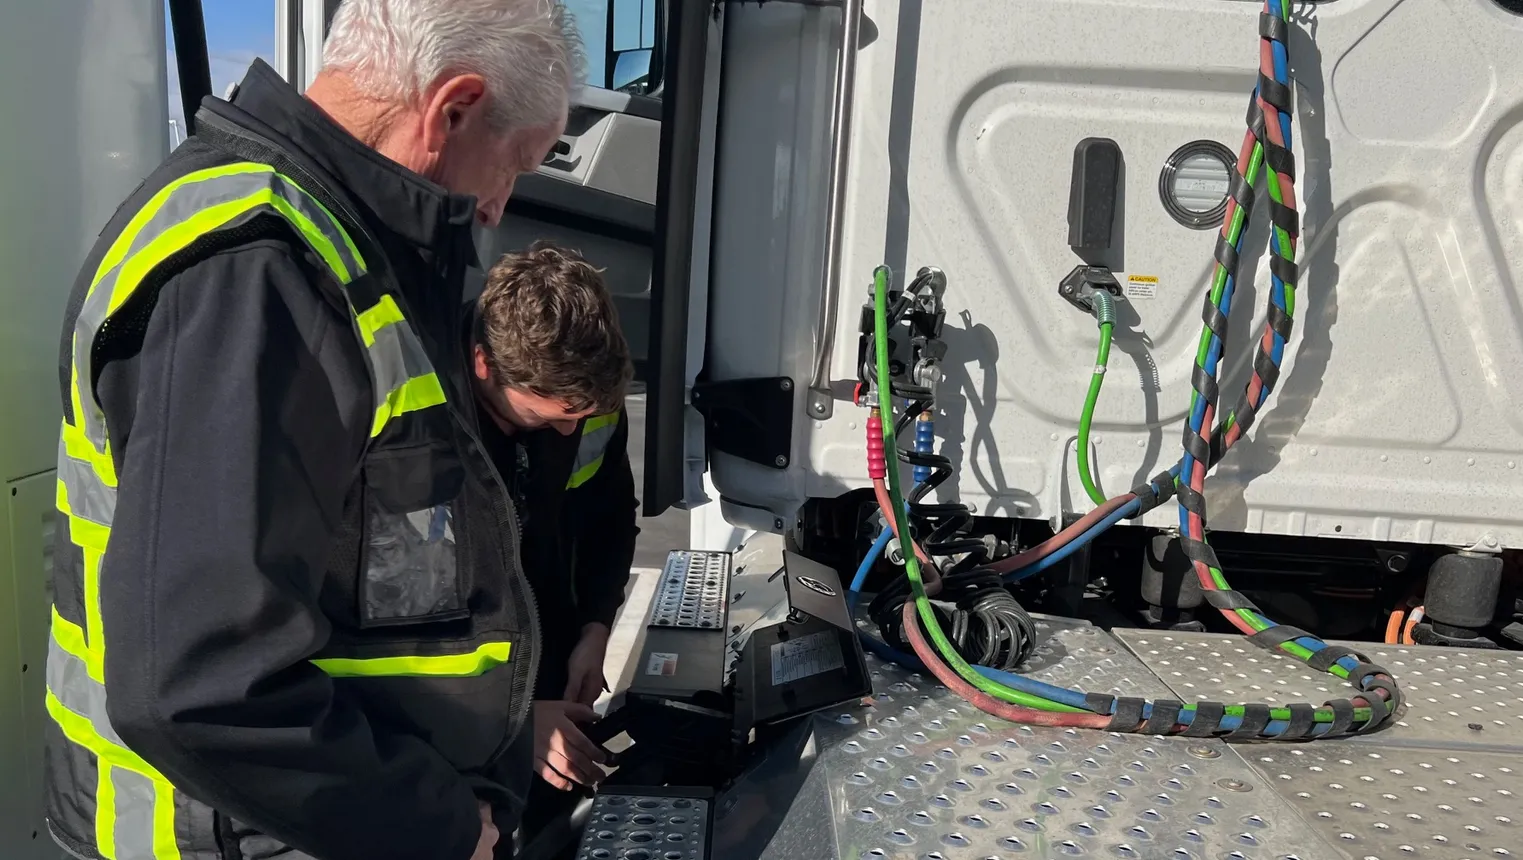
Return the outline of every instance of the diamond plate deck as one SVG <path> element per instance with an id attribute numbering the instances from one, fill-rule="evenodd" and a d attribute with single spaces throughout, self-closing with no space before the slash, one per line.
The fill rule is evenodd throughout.
<path id="1" fill-rule="evenodd" d="M 1487 748 L 1523 751 L 1523 654 L 1425 646 L 1392 646 L 1373 643 L 1340 642 L 1361 651 L 1393 673 L 1405 696 L 1405 708 L 1394 724 L 1376 734 L 1349 739 L 1355 743 L 1454 748 Z M 1330 698 L 1347 696 L 1351 688 L 1329 675 L 1313 671 L 1297 660 L 1254 646 L 1239 636 L 1119 629 L 1114 634 L 1184 701 L 1214 700 L 1229 703 L 1265 702 L 1275 704 L 1303 701 L 1319 704 Z"/>
<path id="2" fill-rule="evenodd" d="M 990 858 L 1087 856 L 1125 858 L 1293 858 L 1321 860 L 1337 854 L 1306 828 L 1287 801 L 1275 794 L 1266 780 L 1219 742 L 1012 725 L 981 713 L 929 678 L 869 657 L 876 692 L 873 705 L 831 718 L 821 716 L 822 766 L 827 768 L 831 806 L 837 811 L 836 856 L 845 860 L 984 860 Z M 1166 688 L 1111 636 L 1093 627 L 1074 627 L 1043 620 L 1038 627 L 1047 635 L 1028 672 L 1049 682 L 1132 695 L 1167 695 Z"/>
<path id="3" fill-rule="evenodd" d="M 1293 804 L 1319 835 L 1353 859 L 1420 857 L 1436 860 L 1523 857 L 1523 756 L 1510 753 L 1402 748 L 1378 751 L 1368 744 L 1345 741 L 1321 741 L 1294 745 L 1264 744 L 1237 746 L 1233 750 L 1247 760 Z"/>
<path id="4" fill-rule="evenodd" d="M 600 794 L 594 799 L 576 856 L 577 860 L 699 860 L 704 857 L 708 800 L 697 799 L 611 794 Z"/>

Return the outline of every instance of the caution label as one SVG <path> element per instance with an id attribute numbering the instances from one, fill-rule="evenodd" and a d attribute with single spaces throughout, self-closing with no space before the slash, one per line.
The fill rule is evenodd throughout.
<path id="1" fill-rule="evenodd" d="M 1124 289 L 1126 297 L 1130 299 L 1151 299 L 1156 298 L 1159 286 L 1159 277 L 1148 275 L 1131 274 L 1127 276 L 1127 280 Z"/>
<path id="2" fill-rule="evenodd" d="M 653 676 L 672 676 L 676 674 L 679 655 L 675 653 L 659 652 L 652 652 L 648 658 L 645 674 Z"/>

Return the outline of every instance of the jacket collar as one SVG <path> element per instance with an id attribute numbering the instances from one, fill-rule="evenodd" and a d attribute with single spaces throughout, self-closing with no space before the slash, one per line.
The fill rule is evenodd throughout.
<path id="1" fill-rule="evenodd" d="M 354 200 L 372 211 L 389 232 L 424 251 L 450 253 L 462 231 L 469 232 L 474 224 L 476 201 L 472 196 L 454 194 L 364 145 L 300 94 L 262 60 L 255 60 L 230 102 L 284 137 L 341 183 Z"/>

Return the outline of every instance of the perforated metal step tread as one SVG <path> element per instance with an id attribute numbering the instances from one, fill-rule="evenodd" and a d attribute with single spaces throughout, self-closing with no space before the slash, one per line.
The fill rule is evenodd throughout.
<path id="1" fill-rule="evenodd" d="M 707 852 L 709 801 L 701 799 L 615 794 L 600 794 L 595 797 L 576 855 L 577 860 L 703 860 Z"/>
<path id="2" fill-rule="evenodd" d="M 1480 747 L 1523 751 L 1523 653 L 1421 646 L 1396 646 L 1355 642 L 1339 642 L 1360 651 L 1392 672 L 1405 695 L 1406 706 L 1394 724 L 1372 735 L 1353 738 L 1350 742 L 1463 749 Z M 1119 629 L 1114 634 L 1183 701 L 1213 700 L 1228 703 L 1264 702 L 1278 704 L 1302 701 L 1315 704 L 1349 695 L 1352 689 L 1332 676 L 1315 671 L 1291 657 L 1267 651 L 1237 636 Z"/>
<path id="3" fill-rule="evenodd" d="M 723 627 L 731 574 L 731 557 L 729 553 L 689 550 L 677 550 L 669 553 L 658 585 L 647 626 L 680 628 L 717 629 Z"/>

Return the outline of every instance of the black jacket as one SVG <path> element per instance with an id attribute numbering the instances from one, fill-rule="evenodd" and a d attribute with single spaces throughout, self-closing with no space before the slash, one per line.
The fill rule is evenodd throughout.
<path id="1" fill-rule="evenodd" d="M 541 657 L 536 698 L 560 699 L 566 683 L 565 664 L 583 626 L 597 621 L 611 628 L 624 599 L 639 530 L 636 524 L 637 501 L 628 449 L 628 414 L 622 409 L 605 445 L 595 442 L 596 433 L 583 434 L 593 419 L 585 420 L 568 436 L 549 429 L 529 431 L 511 440 L 492 425 L 483 429 L 484 441 L 501 473 L 509 476 L 516 465 L 516 444 L 523 446 L 527 466 L 523 490 L 525 572 L 534 590 L 543 621 Z M 602 459 L 591 476 L 570 487 L 578 456 L 590 442 L 600 450 Z"/>
<path id="2" fill-rule="evenodd" d="M 637 525 L 638 502 L 629 454 L 629 417 L 621 408 L 606 439 L 587 431 L 615 416 L 600 416 L 583 420 L 570 435 L 546 428 L 506 436 L 492 421 L 482 421 L 482 439 L 500 474 L 515 487 L 515 497 L 521 498 L 525 572 L 534 591 L 544 624 L 538 682 L 540 693 L 536 698 L 559 697 L 564 690 L 564 665 L 583 625 L 596 622 L 611 628 L 624 599 L 640 530 Z M 468 281 L 463 330 L 471 344 L 479 327 L 478 301 L 483 279 L 474 271 Z M 578 462 L 598 454 L 598 463 L 590 474 L 576 475 Z"/>
<path id="3" fill-rule="evenodd" d="M 108 429 L 117 483 L 109 546 L 95 578 L 75 520 L 60 530 L 55 567 L 55 637 L 102 649 L 105 707 L 92 728 L 76 713 L 53 711 L 46 760 L 49 824 L 60 843 L 79 856 L 98 858 L 97 806 L 116 802 L 117 860 L 139 860 L 124 844 L 128 839 L 173 839 L 185 860 L 308 856 L 324 860 L 466 860 L 479 835 L 478 796 L 512 817 L 529 780 L 527 709 L 539 635 L 533 600 L 520 568 L 513 504 L 483 450 L 457 322 L 465 270 L 474 264 L 474 201 L 448 193 L 362 146 L 257 61 L 231 105 L 209 99 L 194 135 L 127 200 L 92 251 L 68 309 L 60 369 L 66 422 L 74 421 L 71 348 L 92 277 L 136 211 L 191 173 L 254 158 L 203 138 L 198 129 L 252 132 L 276 154 L 269 161 L 344 220 L 371 266 L 368 274 L 342 287 L 285 218 L 255 217 L 170 257 L 110 320 L 95 344 L 93 390 Z M 379 435 L 373 367 L 355 314 L 387 297 L 403 310 L 437 377 L 444 403 L 392 418 Z M 394 530 L 428 516 L 427 560 L 427 577 L 405 568 L 400 579 L 384 579 Z M 50 712 L 63 688 L 71 662 L 49 655 Z M 460 660 L 499 654 L 469 670 Z"/>

